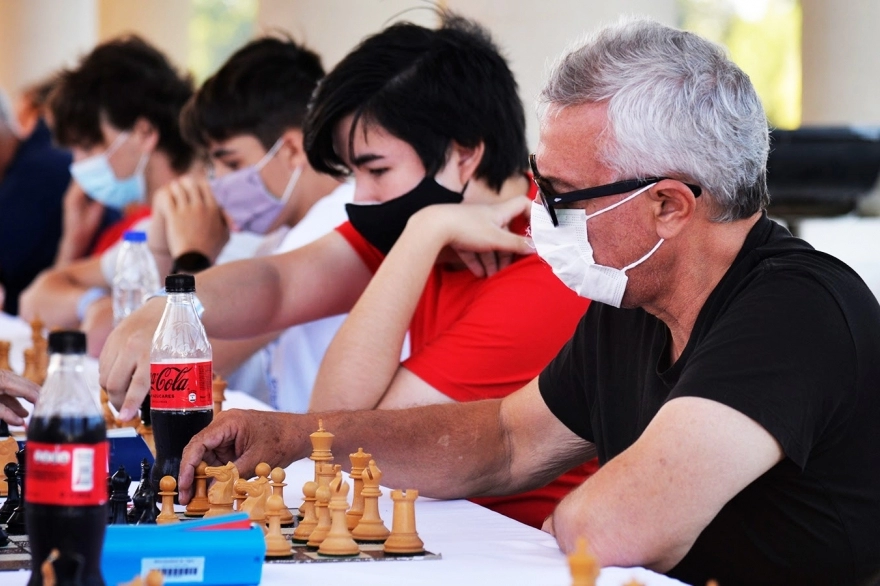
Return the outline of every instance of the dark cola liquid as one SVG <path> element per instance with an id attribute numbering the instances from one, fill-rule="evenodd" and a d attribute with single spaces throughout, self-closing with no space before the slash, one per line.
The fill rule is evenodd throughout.
<path id="1" fill-rule="evenodd" d="M 100 568 L 101 556 L 108 513 L 107 504 L 94 506 L 57 506 L 26 503 L 26 524 L 32 558 L 32 573 L 28 586 L 42 586 L 41 564 L 49 555 L 52 549 L 58 549 L 63 560 L 56 566 L 65 567 L 64 561 L 70 556 L 82 558 L 81 581 L 82 586 L 104 586 Z M 75 443 L 80 444 L 95 444 L 105 441 L 106 436 L 105 423 L 102 417 L 54 417 L 45 418 L 31 418 L 27 436 L 29 441 L 51 444 Z M 56 586 L 72 586 L 75 576 L 57 575 Z"/>
<path id="2" fill-rule="evenodd" d="M 213 420 L 213 408 L 201 410 L 151 410 L 152 427 L 156 449 L 156 460 L 151 472 L 151 479 L 154 490 L 158 494 L 160 481 L 163 476 L 170 475 L 177 481 L 179 472 L 180 462 L 183 450 L 195 434 L 205 428 Z"/>

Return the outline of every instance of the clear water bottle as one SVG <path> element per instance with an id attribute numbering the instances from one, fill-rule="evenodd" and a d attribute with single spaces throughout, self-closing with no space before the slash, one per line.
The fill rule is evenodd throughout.
<path id="1" fill-rule="evenodd" d="M 41 565 L 54 548 L 60 550 L 55 565 L 58 585 L 79 584 L 86 586 L 103 586 L 100 563 L 108 511 L 107 506 L 108 447 L 104 419 L 84 375 L 85 335 L 77 331 L 59 331 L 50 333 L 48 340 L 50 359 L 47 378 L 33 412 L 27 434 L 25 493 L 26 524 L 32 556 L 32 573 L 29 586 L 42 585 Z"/>
<path id="2" fill-rule="evenodd" d="M 213 417 L 212 372 L 212 350 L 196 308 L 194 276 L 185 274 L 168 275 L 165 281 L 167 296 L 166 307 L 153 338 L 150 357 L 151 367 L 150 400 L 152 425 L 157 457 L 151 473 L 154 487 L 159 493 L 159 482 L 163 476 L 169 475 L 177 479 L 183 449 L 194 435 L 209 424 Z"/>
<path id="3" fill-rule="evenodd" d="M 159 289 L 159 275 L 154 259 L 147 245 L 146 233 L 138 231 L 127 231 L 124 235 L 122 246 L 118 256 L 112 286 L 114 324 L 118 324 L 123 319 L 141 306 L 147 298 Z"/>

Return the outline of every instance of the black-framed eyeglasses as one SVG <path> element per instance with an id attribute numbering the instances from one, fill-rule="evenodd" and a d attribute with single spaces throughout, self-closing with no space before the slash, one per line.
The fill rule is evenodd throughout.
<path id="1" fill-rule="evenodd" d="M 666 179 L 673 179 L 668 177 L 653 177 L 641 179 L 634 179 L 624 180 L 604 185 L 562 193 L 557 193 L 548 180 L 540 175 L 537 168 L 535 154 L 531 154 L 528 159 L 533 179 L 538 188 L 542 203 L 549 215 L 554 226 L 558 226 L 558 221 L 555 211 L 555 206 L 602 197 L 621 194 L 639 189 Z M 697 185 L 681 182 L 691 190 L 695 197 L 699 197 L 703 189 Z"/>

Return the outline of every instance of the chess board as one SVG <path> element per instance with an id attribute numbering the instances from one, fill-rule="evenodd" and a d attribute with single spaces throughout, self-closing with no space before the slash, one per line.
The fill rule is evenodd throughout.
<path id="1" fill-rule="evenodd" d="M 426 551 L 423 555 L 406 556 L 385 554 L 382 544 L 360 544 L 361 553 L 357 556 L 345 557 L 324 556 L 309 550 L 305 545 L 293 544 L 293 555 L 285 558 L 266 558 L 266 563 L 277 564 L 322 563 L 355 562 L 432 560 L 441 559 L 441 555 Z M 9 535 L 10 542 L 5 546 L 0 547 L 0 571 L 31 570 L 31 560 L 27 535 Z M 282 527 L 282 533 L 289 540 L 294 532 L 294 527 Z M 184 522 L 191 520 L 178 512 L 178 517 Z M 5 525 L 0 525 L 5 530 Z"/>

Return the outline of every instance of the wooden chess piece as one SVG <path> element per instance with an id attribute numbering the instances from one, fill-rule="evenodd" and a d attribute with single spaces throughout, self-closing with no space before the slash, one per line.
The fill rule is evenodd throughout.
<path id="1" fill-rule="evenodd" d="M 17 474 L 18 470 L 18 465 L 17 461 L 7 463 L 4 467 L 4 473 L 6 477 L 7 491 L 7 499 L 0 508 L 0 524 L 5 524 L 15 509 L 20 504 L 21 498 L 21 494 L 19 490 L 18 478 Z"/>
<path id="2" fill-rule="evenodd" d="M 244 493 L 247 497 L 238 510 L 240 512 L 247 512 L 251 521 L 261 525 L 266 523 L 265 506 L 269 496 L 271 489 L 267 482 L 262 482 L 259 478 L 254 480 L 248 480 L 240 479 L 235 482 L 235 487 L 236 492 Z"/>
<path id="3" fill-rule="evenodd" d="M 575 551 L 568 556 L 568 562 L 570 569 L 572 580 L 572 586 L 594 586 L 599 575 L 600 569 L 597 559 L 589 552 L 586 539 L 583 536 L 577 539 Z"/>
<path id="4" fill-rule="evenodd" d="M 177 483 L 173 476 L 166 475 L 161 478 L 160 483 L 160 490 L 158 494 L 161 498 L 162 504 L 162 508 L 160 513 L 156 519 L 157 524 L 167 524 L 181 522 L 175 513 L 174 508 L 174 499 L 177 494 L 176 489 Z"/>
<path id="5" fill-rule="evenodd" d="M 157 519 L 160 512 L 156 505 L 156 492 L 151 481 L 145 483 L 141 494 L 136 497 L 141 499 L 139 506 L 136 500 L 135 505 L 142 511 L 141 515 L 136 524 L 139 525 L 153 525 L 157 524 Z"/>
<path id="6" fill-rule="evenodd" d="M 356 526 L 363 514 L 364 502 L 362 494 L 363 483 L 362 474 L 364 469 L 368 464 L 371 458 L 371 454 L 365 453 L 362 448 L 358 448 L 358 452 L 349 455 L 352 466 L 349 476 L 353 482 L 353 492 L 352 503 L 350 508 L 346 515 L 347 526 L 349 530 L 353 530 Z"/>
<path id="7" fill-rule="evenodd" d="M 205 472 L 207 465 L 203 460 L 196 468 L 194 478 L 194 494 L 189 503 L 186 507 L 185 516 L 190 517 L 203 517 L 210 508 L 210 503 L 207 497 L 207 476 Z"/>
<path id="8" fill-rule="evenodd" d="M 113 412 L 110 406 L 109 396 L 106 390 L 101 386 L 99 393 L 99 397 L 103 418 L 105 422 L 105 426 L 107 430 L 113 429 L 117 428 L 117 424 L 118 420 L 116 416 Z"/>
<path id="9" fill-rule="evenodd" d="M 141 472 L 140 481 L 132 497 L 133 507 L 127 514 L 129 524 L 136 524 L 143 514 L 143 510 L 138 503 L 143 503 L 144 501 L 137 498 L 145 490 L 145 485 L 151 482 L 151 464 L 145 457 L 141 463 Z"/>
<path id="10" fill-rule="evenodd" d="M 215 375 L 212 384 L 213 406 L 213 416 L 216 418 L 222 410 L 223 403 L 225 400 L 225 391 L 227 388 L 228 384 L 220 375 Z"/>
<path id="11" fill-rule="evenodd" d="M 341 471 L 341 465 L 336 465 L 328 463 L 318 463 L 317 468 L 316 481 L 319 486 L 328 486 L 335 477 L 338 472 Z"/>
<path id="12" fill-rule="evenodd" d="M 0 343 L 0 370 L 5 370 L 12 371 L 12 369 L 9 360 L 9 354 L 11 346 L 11 342 L 3 339 Z"/>
<path id="13" fill-rule="evenodd" d="M 122 465 L 120 465 L 118 470 L 110 477 L 110 514 L 109 525 L 128 525 L 127 508 L 127 504 L 131 500 L 128 493 L 129 488 L 131 484 L 131 478 Z"/>
<path id="14" fill-rule="evenodd" d="M 303 544 L 307 543 L 311 533 L 317 525 L 318 520 L 316 514 L 315 506 L 316 502 L 316 493 L 318 486 L 316 482 L 312 481 L 307 481 L 303 487 L 304 499 L 303 510 L 304 516 L 297 526 L 292 537 L 293 542 Z"/>
<path id="15" fill-rule="evenodd" d="M 24 350 L 24 371 L 23 369 L 22 377 L 39 385 L 42 385 L 41 377 L 39 371 L 39 367 L 37 363 L 36 354 L 34 348 L 28 348 Z"/>
<path id="16" fill-rule="evenodd" d="M 310 534 L 307 544 L 307 548 L 311 550 L 316 550 L 327 535 L 332 524 L 329 509 L 329 503 L 331 496 L 331 490 L 329 486 L 318 486 L 315 495 L 316 499 L 315 506 L 315 510 L 317 518 L 317 524 Z"/>
<path id="17" fill-rule="evenodd" d="M 315 470 L 314 481 L 318 483 L 318 468 L 320 464 L 330 462 L 333 460 L 331 449 L 333 440 L 335 436 L 331 433 L 327 432 L 323 427 L 323 420 L 319 418 L 319 429 L 310 435 L 310 439 L 313 449 L 312 453 L 309 457 L 315 464 Z M 299 511 L 301 519 L 304 513 L 302 504 Z"/>
<path id="18" fill-rule="evenodd" d="M 16 453 L 19 449 L 17 441 L 11 436 L 0 441 L 0 470 L 3 470 L 8 463 L 16 462 Z M 7 487 L 5 472 L 0 472 L 0 496 L 5 496 L 8 494 Z"/>
<path id="19" fill-rule="evenodd" d="M 272 491 L 272 495 L 276 495 L 281 497 L 283 503 L 283 490 L 286 485 L 284 482 L 286 475 L 285 471 L 280 466 L 272 469 L 270 475 Z M 280 521 L 282 527 L 287 526 L 292 526 L 294 522 L 294 516 L 286 506 L 283 506 L 281 513 Z"/>
<path id="20" fill-rule="evenodd" d="M 17 452 L 16 457 L 18 466 L 15 475 L 20 492 L 20 498 L 19 503 L 14 509 L 6 522 L 7 526 L 6 530 L 9 535 L 26 535 L 26 510 L 24 496 L 26 494 L 25 490 L 26 470 L 26 446 Z"/>
<path id="21" fill-rule="evenodd" d="M 418 491 L 414 489 L 409 489 L 405 491 L 393 490 L 390 495 L 394 503 L 393 511 L 392 530 L 384 544 L 384 551 L 389 554 L 396 555 L 418 555 L 424 553 L 424 543 L 419 537 L 416 530 L 415 513 L 415 501 L 418 496 Z"/>
<path id="22" fill-rule="evenodd" d="M 233 512 L 233 488 L 235 483 L 239 478 L 238 472 L 233 463 L 229 462 L 224 466 L 206 466 L 205 471 L 206 476 L 216 479 L 208 492 L 208 499 L 211 506 L 204 516 L 206 518 L 223 515 Z"/>
<path id="23" fill-rule="evenodd" d="M 350 487 L 342 478 L 342 473 L 338 472 L 335 478 L 330 485 L 330 501 L 328 506 L 331 518 L 331 527 L 318 548 L 318 554 L 340 557 L 357 556 L 360 552 L 359 547 L 352 537 L 347 527 L 345 513 L 348 508 L 347 495 Z"/>
<path id="24" fill-rule="evenodd" d="M 383 543 L 387 538 L 390 532 L 384 525 L 379 513 L 378 499 L 382 493 L 379 487 L 382 475 L 374 460 L 370 460 L 362 475 L 364 485 L 362 491 L 364 499 L 364 512 L 358 524 L 352 532 L 353 538 L 359 542 L 368 543 Z"/>
<path id="25" fill-rule="evenodd" d="M 281 531 L 281 517 L 283 510 L 287 510 L 283 498 L 277 495 L 271 495 L 267 500 L 267 506 L 266 515 L 268 519 L 268 531 L 265 536 L 266 546 L 266 551 L 265 556 L 268 558 L 285 557 L 289 557 L 293 555 L 293 550 L 290 542 L 286 540 Z"/>

